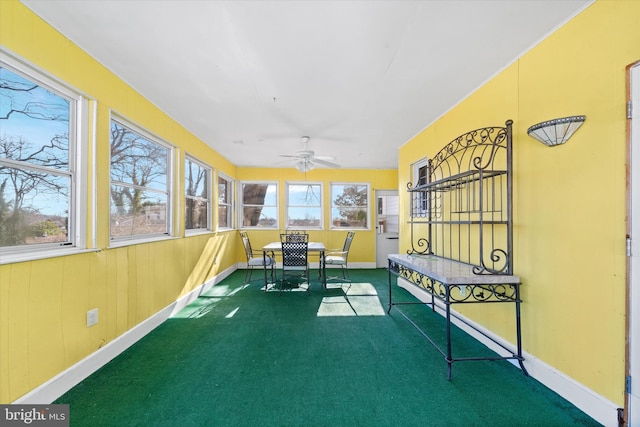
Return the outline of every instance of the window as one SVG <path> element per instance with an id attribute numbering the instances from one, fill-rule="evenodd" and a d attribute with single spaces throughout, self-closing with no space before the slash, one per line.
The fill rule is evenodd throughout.
<path id="1" fill-rule="evenodd" d="M 322 184 L 300 183 L 287 183 L 287 211 L 286 228 L 322 228 L 323 221 L 322 220 Z"/>
<path id="2" fill-rule="evenodd" d="M 18 254 L 32 258 L 43 251 L 78 247 L 84 245 L 86 218 L 80 218 L 77 212 L 87 212 L 76 207 L 86 205 L 81 189 L 86 179 L 80 158 L 81 149 L 78 124 L 86 122 L 86 101 L 82 96 L 17 60 L 5 55 L 0 65 L 0 243 L 3 261 L 14 260 L 8 254 Z"/>
<path id="3" fill-rule="evenodd" d="M 413 164 L 412 178 L 413 180 L 413 187 L 427 184 L 429 181 L 429 162 L 427 158 L 425 158 Z M 428 203 L 429 205 L 428 193 L 424 192 L 411 192 L 412 208 L 411 210 L 412 216 L 425 216 L 428 212 Z"/>
<path id="4" fill-rule="evenodd" d="M 218 229 L 225 228 L 233 228 L 233 181 L 219 172 L 218 177 Z"/>
<path id="5" fill-rule="evenodd" d="M 258 182 L 248 183 L 246 182 L 241 184 L 241 221 L 242 227 L 278 228 L 278 187 L 276 183 L 270 183 Z"/>
<path id="6" fill-rule="evenodd" d="M 331 211 L 332 218 L 331 223 L 332 228 L 368 228 L 370 223 L 369 216 L 369 184 L 332 184 L 331 189 L 332 198 Z"/>
<path id="7" fill-rule="evenodd" d="M 129 124 L 124 124 L 123 119 L 111 120 L 111 188 L 110 229 L 111 239 L 118 240 L 165 235 L 170 234 L 171 219 L 169 202 L 171 198 L 169 182 L 170 172 L 169 168 L 171 152 L 167 145 L 161 143 L 155 138 Z"/>
<path id="8" fill-rule="evenodd" d="M 211 224 L 211 195 L 210 191 L 211 183 L 211 168 L 186 155 L 185 160 L 185 231 L 201 230 L 202 231 L 211 229 L 210 222 Z"/>

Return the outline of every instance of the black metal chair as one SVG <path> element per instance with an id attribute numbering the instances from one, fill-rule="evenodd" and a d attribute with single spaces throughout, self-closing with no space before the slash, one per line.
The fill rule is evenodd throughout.
<path id="1" fill-rule="evenodd" d="M 297 285 L 306 282 L 308 292 L 310 288 L 309 275 L 308 250 L 308 234 L 281 234 L 282 256 L 282 279 L 280 285 L 280 292 L 286 284 Z M 296 276 L 298 279 L 294 284 L 290 279 Z M 296 238 L 289 238 L 294 235 Z"/>
<path id="2" fill-rule="evenodd" d="M 286 240 L 289 241 L 307 241 L 308 243 L 308 237 L 309 237 L 307 233 L 300 231 L 295 231 L 291 232 L 288 232 L 284 234 L 281 234 L 281 239 L 282 241 L 282 236 L 286 236 Z"/>
<path id="3" fill-rule="evenodd" d="M 261 269 L 271 266 L 271 281 L 274 282 L 274 269 L 276 264 L 275 255 L 272 253 L 269 255 L 264 256 L 263 251 L 253 251 L 251 245 L 250 240 L 246 232 L 240 232 L 240 236 L 242 240 L 244 247 L 247 260 L 247 268 L 243 282 L 243 286 L 250 282 L 254 267 L 260 267 Z"/>
<path id="4" fill-rule="evenodd" d="M 326 281 L 333 280 L 340 280 L 348 282 L 351 282 L 348 270 L 348 257 L 351 244 L 356 232 L 348 231 L 346 237 L 342 250 L 336 249 L 328 250 L 325 254 L 325 266 L 333 265 L 334 266 L 340 266 L 341 270 L 342 276 L 337 276 L 327 277 Z"/>

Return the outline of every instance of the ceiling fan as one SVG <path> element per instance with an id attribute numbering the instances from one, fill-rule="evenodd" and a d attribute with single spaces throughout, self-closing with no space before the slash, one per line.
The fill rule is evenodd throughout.
<path id="1" fill-rule="evenodd" d="M 320 165 L 332 168 L 340 168 L 341 166 L 328 160 L 334 160 L 334 157 L 328 156 L 316 156 L 314 151 L 307 149 L 307 145 L 310 139 L 308 136 L 303 136 L 302 141 L 305 145 L 305 149 L 297 152 L 295 155 L 282 155 L 280 156 L 294 159 L 296 161 L 295 166 L 300 172 L 306 172 L 314 169 L 316 165 Z"/>

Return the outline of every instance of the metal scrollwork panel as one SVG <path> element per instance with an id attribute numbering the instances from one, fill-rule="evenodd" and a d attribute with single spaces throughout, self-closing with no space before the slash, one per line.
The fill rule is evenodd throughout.
<path id="1" fill-rule="evenodd" d="M 453 303 L 462 303 L 466 302 L 470 303 L 479 302 L 517 302 L 517 284 L 485 284 L 483 285 L 452 285 L 450 289 L 450 301 Z"/>

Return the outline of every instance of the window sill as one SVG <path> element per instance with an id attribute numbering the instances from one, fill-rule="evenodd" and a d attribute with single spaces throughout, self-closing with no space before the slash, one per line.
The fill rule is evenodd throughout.
<path id="1" fill-rule="evenodd" d="M 67 248 L 63 249 L 54 249 L 50 250 L 34 251 L 15 253 L 0 253 L 0 265 L 41 260 L 55 257 L 68 256 L 92 252 L 99 252 L 101 249 L 88 249 Z"/>
<path id="2" fill-rule="evenodd" d="M 142 244 L 157 242 L 176 239 L 176 237 L 163 235 L 164 236 L 158 236 L 135 239 L 112 240 L 109 245 L 109 248 L 117 248 L 135 245 Z"/>

